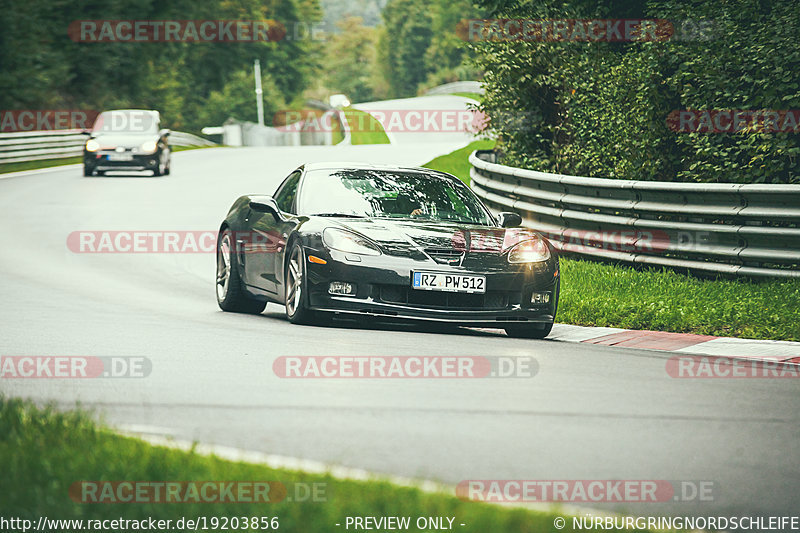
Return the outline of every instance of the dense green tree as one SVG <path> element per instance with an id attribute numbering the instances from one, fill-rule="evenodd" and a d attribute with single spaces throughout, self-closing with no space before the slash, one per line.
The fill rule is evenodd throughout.
<path id="1" fill-rule="evenodd" d="M 500 135 L 508 162 L 532 168 L 574 174 L 635 179 L 754 183 L 800 182 L 800 130 L 789 132 L 742 131 L 735 133 L 676 132 L 667 120 L 678 110 L 783 110 L 800 108 L 800 50 L 795 44 L 800 31 L 800 11 L 792 0 L 761 1 L 757 0 L 699 0 L 690 4 L 674 0 L 654 0 L 644 3 L 610 0 L 601 4 L 578 0 L 547 0 L 525 1 L 483 0 L 484 8 L 499 18 L 558 19 L 604 19 L 647 18 L 671 20 L 673 32 L 669 41 L 639 42 L 585 42 L 485 41 L 474 44 L 478 67 L 485 71 L 486 96 L 482 107 L 491 118 L 491 129 Z"/>
<path id="2" fill-rule="evenodd" d="M 337 24 L 339 32 L 330 36 L 330 40 L 327 45 L 327 52 L 323 66 L 325 83 L 332 92 L 345 93 L 352 102 L 362 102 L 371 100 L 373 96 L 373 73 L 375 61 L 375 47 L 377 40 L 377 30 L 363 26 L 362 21 L 359 17 L 345 18 Z"/>
<path id="3" fill-rule="evenodd" d="M 3 0 L 0 17 L 4 30 L 0 35 L 0 109 L 19 109 L 85 108 L 99 110 L 117 107 L 150 107 L 160 109 L 168 126 L 195 131 L 206 125 L 208 99 L 213 94 L 239 95 L 233 89 L 251 70 L 254 59 L 260 59 L 265 75 L 265 92 L 279 96 L 280 101 L 291 100 L 301 93 L 318 62 L 317 54 L 310 53 L 316 45 L 309 38 L 247 43 L 209 42 L 100 42 L 96 43 L 76 42 L 67 34 L 70 22 L 84 20 L 274 20 L 291 30 L 298 24 L 311 25 L 322 17 L 317 0 L 252 0 L 197 2 L 189 0 L 108 0 L 101 2 L 90 0 Z M 232 102 L 225 108 L 238 109 L 239 102 Z"/>

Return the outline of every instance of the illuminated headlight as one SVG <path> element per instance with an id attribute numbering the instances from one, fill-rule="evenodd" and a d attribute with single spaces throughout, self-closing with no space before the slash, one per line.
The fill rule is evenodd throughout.
<path id="1" fill-rule="evenodd" d="M 156 141 L 146 141 L 140 146 L 140 150 L 145 153 L 151 153 L 156 151 L 157 145 Z"/>
<path id="2" fill-rule="evenodd" d="M 95 152 L 100 149 L 100 145 L 99 144 L 96 140 L 92 139 L 89 139 L 86 144 L 85 147 L 88 152 Z"/>
<path id="3" fill-rule="evenodd" d="M 348 231 L 335 228 L 326 228 L 323 233 L 323 242 L 328 248 L 344 252 L 365 255 L 380 255 L 380 251 L 375 244 L 362 237 Z"/>
<path id="4" fill-rule="evenodd" d="M 356 292 L 353 284 L 345 282 L 338 281 L 334 281 L 329 284 L 329 288 L 328 293 L 335 295 L 341 295 L 354 296 Z"/>
<path id="5" fill-rule="evenodd" d="M 538 238 L 530 240 L 527 240 L 520 243 L 515 246 L 509 251 L 508 258 L 509 263 L 529 263 L 547 261 L 550 257 L 550 252 L 544 240 Z"/>

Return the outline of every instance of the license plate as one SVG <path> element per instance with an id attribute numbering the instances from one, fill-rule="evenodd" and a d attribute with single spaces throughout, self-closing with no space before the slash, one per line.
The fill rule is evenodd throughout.
<path id="1" fill-rule="evenodd" d="M 129 161 L 133 160 L 133 155 L 128 153 L 112 153 L 108 155 L 108 161 Z"/>
<path id="2" fill-rule="evenodd" d="M 485 293 L 485 276 L 467 275 L 430 272 L 413 272 L 412 277 L 412 288 L 420 290 L 444 291 L 451 292 L 476 293 Z"/>

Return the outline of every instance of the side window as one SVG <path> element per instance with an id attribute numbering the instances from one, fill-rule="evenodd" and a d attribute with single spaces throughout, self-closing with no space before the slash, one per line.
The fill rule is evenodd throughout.
<path id="1" fill-rule="evenodd" d="M 298 185 L 301 174 L 301 171 L 296 171 L 286 178 L 284 182 L 276 193 L 275 200 L 280 210 L 287 213 L 293 213 L 294 209 L 293 208 Z"/>

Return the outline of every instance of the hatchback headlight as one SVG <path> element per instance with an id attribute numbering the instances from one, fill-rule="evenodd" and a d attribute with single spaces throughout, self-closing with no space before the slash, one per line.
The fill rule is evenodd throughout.
<path id="1" fill-rule="evenodd" d="M 100 149 L 100 147 L 99 143 L 95 140 L 91 139 L 86 142 L 85 149 L 89 152 L 95 152 Z"/>
<path id="2" fill-rule="evenodd" d="M 529 263 L 547 261 L 550 257 L 550 252 L 544 240 L 537 237 L 537 238 L 524 241 L 514 246 L 508 253 L 508 261 L 513 264 L 518 263 Z"/>
<path id="3" fill-rule="evenodd" d="M 156 151 L 157 145 L 156 141 L 146 141 L 140 146 L 140 150 L 145 153 L 152 153 Z"/>
<path id="4" fill-rule="evenodd" d="M 380 255 L 381 252 L 375 244 L 365 238 L 354 233 L 336 228 L 326 228 L 323 232 L 323 241 L 326 246 L 332 249 L 348 253 L 352 253 L 364 255 Z"/>

